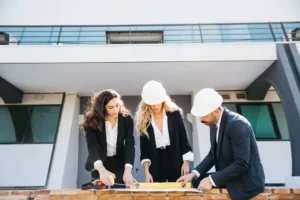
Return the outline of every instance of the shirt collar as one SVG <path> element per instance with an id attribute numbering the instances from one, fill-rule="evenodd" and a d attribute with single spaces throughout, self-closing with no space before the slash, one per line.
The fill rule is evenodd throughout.
<path id="1" fill-rule="evenodd" d="M 221 121 L 223 112 L 224 112 L 224 108 L 223 107 L 219 107 L 221 108 L 221 112 L 218 122 L 216 126 L 217 126 L 218 129 L 220 126 Z"/>
<path id="2" fill-rule="evenodd" d="M 165 109 L 163 109 L 163 118 L 164 120 L 167 116 Z M 154 116 L 155 115 L 151 114 L 151 121 L 154 122 Z"/>
<path id="3" fill-rule="evenodd" d="M 107 120 L 105 118 L 105 125 L 110 127 L 111 128 L 112 128 L 112 124 Z M 114 128 L 118 126 L 118 118 L 117 116 L 116 124 Z"/>

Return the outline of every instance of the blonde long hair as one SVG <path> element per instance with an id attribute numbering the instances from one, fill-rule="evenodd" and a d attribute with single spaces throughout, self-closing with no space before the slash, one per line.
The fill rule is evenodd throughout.
<path id="1" fill-rule="evenodd" d="M 150 105 L 148 105 L 142 100 L 141 100 L 138 106 L 135 117 L 136 125 L 135 127 L 138 134 L 144 134 L 148 137 L 149 136 L 147 130 L 148 126 L 149 127 L 151 120 L 151 114 L 153 114 L 153 112 L 151 109 Z M 169 96 L 167 96 L 165 101 L 162 104 L 163 109 L 168 112 L 180 111 L 182 115 L 182 109 L 176 105 L 176 103 L 171 100 Z"/>

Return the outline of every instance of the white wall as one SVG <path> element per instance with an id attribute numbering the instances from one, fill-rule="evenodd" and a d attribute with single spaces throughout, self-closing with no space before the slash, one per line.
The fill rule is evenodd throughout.
<path id="1" fill-rule="evenodd" d="M 45 186 L 49 167 L 53 144 L 17 144 L 15 145 L 0 145 L 0 156 L 1 160 L 0 169 L 0 187 L 26 187 L 41 186 Z"/>
<path id="2" fill-rule="evenodd" d="M 0 187 L 32 187 L 37 186 L 44 187 L 47 182 L 48 171 L 50 166 L 50 162 L 53 149 L 53 144 L 0 144 L 0 156 L 1 160 L 0 169 Z M 23 98 L 21 103 L 9 104 L 4 103 L 0 96 L 0 105 L 22 106 L 27 105 L 61 105 L 63 97 L 63 94 L 24 94 Z M 10 131 L 15 131 L 11 116 L 7 108 L 3 107 L 6 108 L 1 111 L 7 111 L 8 113 L 4 112 L 0 113 L 0 136 L 13 140 L 14 143 L 16 140 L 15 136 Z M 43 133 L 42 131 L 41 133 L 36 133 L 41 136 Z"/>
<path id="3" fill-rule="evenodd" d="M 275 141 L 271 142 L 262 141 L 258 142 L 258 147 L 263 165 L 266 178 L 266 183 L 285 183 L 285 178 L 287 177 L 291 177 L 292 171 L 292 167 L 290 142 L 288 141 Z"/>
<path id="4" fill-rule="evenodd" d="M 297 42 L 296 45 L 297 48 L 300 55 L 300 42 Z"/>
<path id="5" fill-rule="evenodd" d="M 78 126 L 79 104 L 79 99 L 76 94 L 67 94 L 65 97 L 58 133 L 52 163 L 47 189 L 72 189 L 76 188 L 77 181 L 78 159 Z"/>
<path id="6" fill-rule="evenodd" d="M 300 17 L 299 13 L 300 7 L 300 0 L 250 0 L 246 1 L 236 0 L 229 0 L 225 1 L 217 0 L 189 0 L 185 1 L 175 0 L 156 0 L 148 1 L 132 0 L 122 1 L 112 0 L 108 1 L 90 0 L 51 0 L 53 1 L 45 0 L 0 0 L 0 25 L 57 25 L 64 24 L 75 25 L 84 24 L 88 25 L 95 24 L 151 24 L 206 23 L 254 22 L 292 21 L 300 21 Z"/>
<path id="7" fill-rule="evenodd" d="M 220 61 L 242 61 L 249 60 L 254 61 L 277 60 L 276 47 L 276 43 L 223 43 L 187 44 L 167 44 L 162 45 L 152 44 L 130 45 L 64 45 L 60 46 L 40 45 L 28 45 L 14 46 L 4 45 L 0 46 L 0 63 L 71 63 L 85 63 L 83 62 L 90 63 L 96 62 L 107 63 L 111 62 L 115 63 L 132 62 L 165 62 L 170 61 L 174 62 L 183 61 L 191 62 L 198 61 L 211 61 L 215 62 Z"/>

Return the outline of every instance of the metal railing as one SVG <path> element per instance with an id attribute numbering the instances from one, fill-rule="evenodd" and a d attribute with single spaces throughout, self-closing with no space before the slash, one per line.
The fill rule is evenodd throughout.
<path id="1" fill-rule="evenodd" d="M 131 34 L 138 32 L 162 32 L 162 43 L 167 44 L 194 43 L 206 43 L 241 42 L 261 42 L 300 41 L 300 38 L 298 38 L 296 32 L 300 30 L 300 22 L 280 22 L 276 23 L 251 23 L 229 24 L 198 24 L 176 25 L 139 25 L 105 26 L 96 25 L 90 26 L 86 25 L 82 26 L 0 26 L 0 31 L 10 37 L 9 40 L 5 40 L 4 44 L 11 45 L 51 45 L 66 44 L 70 45 L 91 44 L 108 44 L 107 32 L 119 32 L 123 34 L 128 33 L 127 39 L 121 42 L 122 44 L 151 43 L 148 38 L 147 42 L 143 41 L 143 37 L 139 37 L 139 41 L 135 41 L 136 34 Z"/>

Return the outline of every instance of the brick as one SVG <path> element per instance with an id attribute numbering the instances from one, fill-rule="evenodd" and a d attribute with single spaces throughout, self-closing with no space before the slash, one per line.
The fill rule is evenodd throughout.
<path id="1" fill-rule="evenodd" d="M 166 200 L 169 199 L 165 196 L 136 196 L 135 195 L 134 200 Z"/>
<path id="2" fill-rule="evenodd" d="M 42 196 L 38 196 L 33 199 L 35 200 L 63 200 L 63 197 L 56 197 Z"/>
<path id="3" fill-rule="evenodd" d="M 31 192 L 32 191 L 11 191 L 11 195 L 22 196 L 29 196 Z"/>
<path id="4" fill-rule="evenodd" d="M 65 199 L 63 200 L 98 200 L 98 197 L 96 196 L 68 196 L 63 198 Z"/>
<path id="5" fill-rule="evenodd" d="M 213 194 L 207 195 L 209 194 L 203 194 L 203 200 L 230 200 L 230 199 L 229 195 L 223 194 Z"/>
<path id="6" fill-rule="evenodd" d="M 204 193 L 200 192 L 194 192 L 188 191 L 190 192 L 185 192 L 185 195 L 188 196 L 201 196 L 199 195 Z"/>
<path id="7" fill-rule="evenodd" d="M 108 195 L 114 195 L 115 193 L 115 191 L 113 190 L 96 190 L 95 193 L 97 196 Z"/>
<path id="8" fill-rule="evenodd" d="M 121 196 L 123 197 L 118 196 L 114 196 L 106 195 L 107 196 L 99 197 L 99 200 L 132 200 L 135 198 L 132 196 Z"/>
<path id="9" fill-rule="evenodd" d="M 62 197 L 50 197 L 49 200 L 64 200 L 64 198 Z"/>
<path id="10" fill-rule="evenodd" d="M 79 190 L 78 193 L 78 195 L 95 195 L 95 190 Z"/>
<path id="11" fill-rule="evenodd" d="M 208 194 L 220 194 L 221 193 L 220 189 L 216 188 L 214 188 L 210 190 L 203 191 L 203 193 Z"/>
<path id="12" fill-rule="evenodd" d="M 150 192 L 142 191 L 144 192 L 138 191 L 132 191 L 132 195 L 135 196 L 150 196 Z"/>
<path id="13" fill-rule="evenodd" d="M 115 195 L 120 196 L 132 196 L 132 191 L 128 190 L 116 190 L 115 193 Z"/>
<path id="14" fill-rule="evenodd" d="M 171 191 L 170 193 L 169 191 L 167 195 L 170 196 L 184 196 L 185 194 L 185 192 L 183 191 Z"/>
<path id="15" fill-rule="evenodd" d="M 269 195 L 267 194 L 263 195 L 265 194 L 262 194 L 258 195 L 250 200 L 268 200 L 269 199 Z"/>
<path id="16" fill-rule="evenodd" d="M 61 195 L 61 190 L 51 190 L 50 192 L 50 196 L 56 196 Z"/>
<path id="17" fill-rule="evenodd" d="M 221 193 L 226 194 L 228 194 L 228 190 L 223 188 L 221 189 Z"/>
<path id="18" fill-rule="evenodd" d="M 36 190 L 35 193 L 35 195 L 50 195 L 50 192 L 52 191 L 48 190 Z"/>
<path id="19" fill-rule="evenodd" d="M 269 199 L 270 200 L 299 200 L 300 198 L 298 195 L 271 195 Z"/>
<path id="20" fill-rule="evenodd" d="M 264 192 L 262 193 L 267 193 L 271 194 L 272 192 L 273 191 L 269 188 L 264 189 Z"/>
<path id="21" fill-rule="evenodd" d="M 296 194 L 300 194 L 300 189 L 293 189 L 293 193 Z M 1 197 L 1 193 L 0 195 Z"/>
<path id="22" fill-rule="evenodd" d="M 20 196 L 14 195 L 16 196 L 1 196 L 0 199 L 3 200 L 29 200 L 29 196 Z"/>
<path id="23" fill-rule="evenodd" d="M 34 200 L 50 200 L 50 197 L 48 196 L 37 196 L 39 197 L 35 197 Z"/>
<path id="24" fill-rule="evenodd" d="M 61 190 L 61 195 L 65 196 L 76 195 L 78 194 L 78 190 Z"/>
<path id="25" fill-rule="evenodd" d="M 0 191 L 0 196 L 8 196 L 9 195 L 9 191 Z"/>
<path id="26" fill-rule="evenodd" d="M 276 194 L 290 194 L 291 192 L 291 190 L 286 188 L 275 188 L 277 189 L 273 189 L 273 193 Z"/>
<path id="27" fill-rule="evenodd" d="M 166 191 L 151 191 L 150 194 L 150 196 L 167 196 L 168 194 L 168 192 Z"/>
<path id="28" fill-rule="evenodd" d="M 166 200 L 202 200 L 202 197 L 198 196 L 170 196 L 165 199 Z"/>

